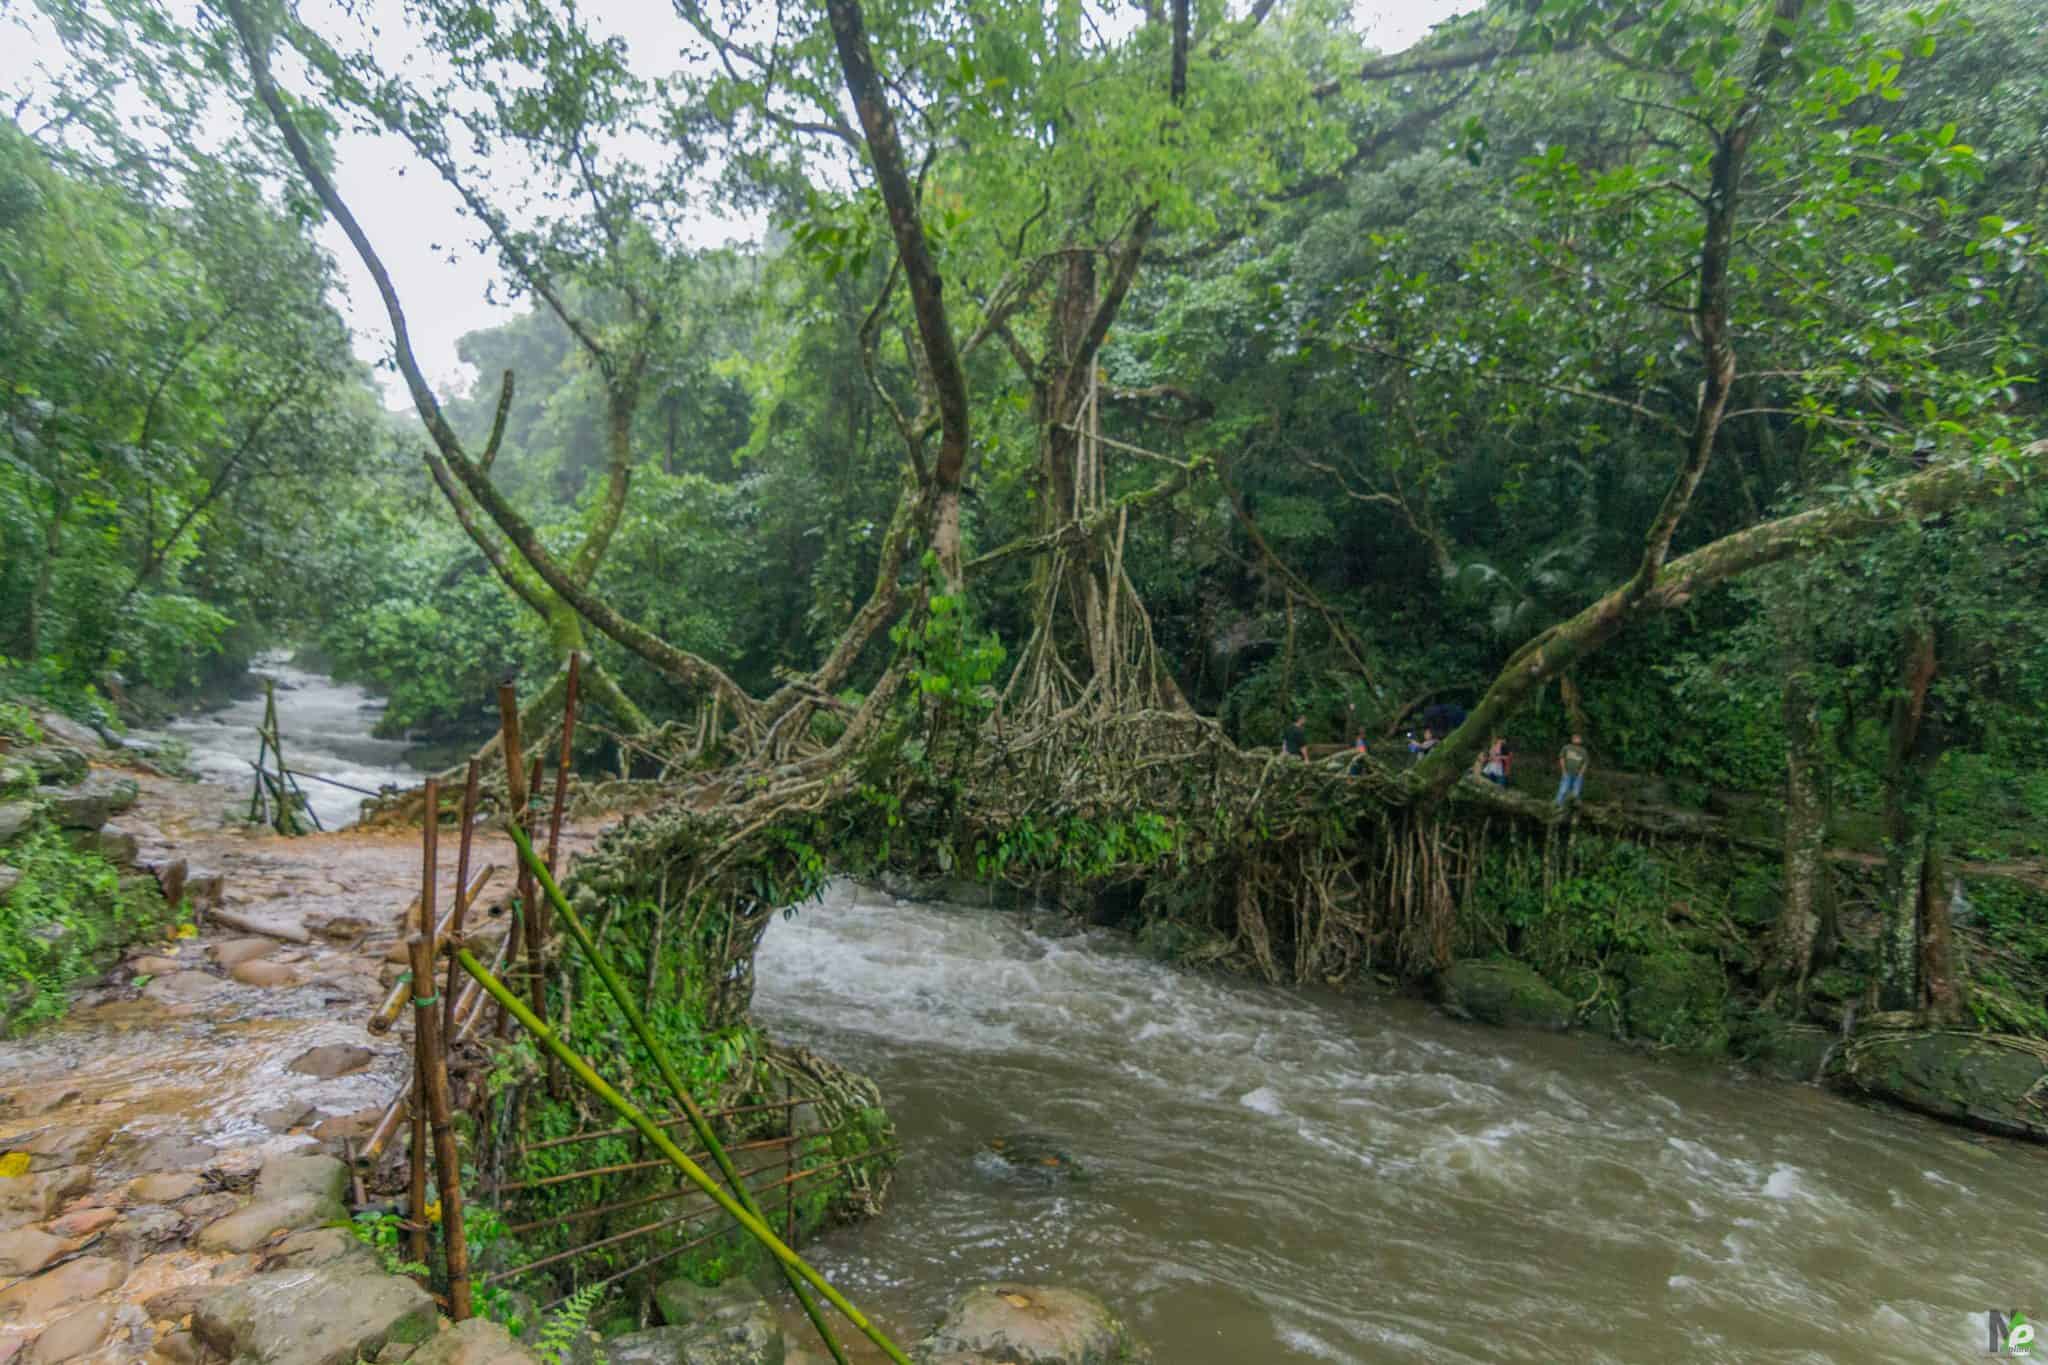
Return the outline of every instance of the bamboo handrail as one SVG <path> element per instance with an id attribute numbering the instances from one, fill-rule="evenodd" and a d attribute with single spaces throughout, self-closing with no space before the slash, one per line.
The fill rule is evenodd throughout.
<path id="1" fill-rule="evenodd" d="M 523 830 L 515 826 L 510 832 L 531 879 L 536 880 L 589 963 L 651 1057 L 670 1092 L 687 1116 L 702 1145 L 708 1150 L 732 1189 L 735 1199 L 758 1221 L 760 1212 L 705 1116 L 655 1037 L 636 1001 L 627 991 L 553 878 L 552 855 L 546 864 L 540 860 Z M 781 1269 L 794 1295 L 837 1365 L 849 1365 L 827 1322 L 792 1267 L 785 1264 Z"/>
<path id="2" fill-rule="evenodd" d="M 626 1135 L 637 1131 L 629 1125 L 616 1128 L 584 1132 L 536 1142 L 514 1149 L 510 1155 L 522 1157 L 531 1153 L 561 1146 Z M 775 1101 L 733 1106 L 705 1111 L 707 1118 L 718 1119 L 749 1113 L 792 1108 L 810 1101 L 798 1097 Z M 687 1115 L 671 1114 L 654 1120 L 662 1127 L 673 1127 L 690 1122 Z"/>
<path id="3" fill-rule="evenodd" d="M 582 1084 L 638 1130 L 688 1178 L 706 1192 L 739 1225 L 781 1263 L 800 1276 L 897 1365 L 913 1365 L 898 1346 L 758 1218 L 746 1210 L 670 1140 L 668 1136 L 555 1035 L 554 1031 L 519 999 L 466 947 L 455 950 L 464 969 Z"/>
<path id="4" fill-rule="evenodd" d="M 388 1033 L 412 997 L 414 980 L 409 968 L 391 987 L 365 1026 L 374 1035 L 381 1036 Z M 472 904 L 499 869 L 496 864 L 490 864 L 479 873 L 466 894 L 459 895 L 447 915 L 436 924 L 435 951 L 439 951 L 466 908 Z M 421 906 L 421 897 L 416 896 L 408 904 L 404 916 L 409 919 L 413 912 Z"/>

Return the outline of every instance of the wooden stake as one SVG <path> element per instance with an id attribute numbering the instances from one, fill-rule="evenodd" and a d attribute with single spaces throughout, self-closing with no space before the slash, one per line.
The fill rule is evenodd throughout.
<path id="1" fill-rule="evenodd" d="M 409 1238 L 413 1261 L 425 1266 L 428 1258 L 427 1219 L 426 1215 L 428 1102 L 426 1089 L 429 1064 L 424 1025 L 432 1009 L 420 1007 L 420 1001 L 434 1002 L 430 957 L 426 976 L 420 974 L 418 952 L 413 952 L 413 999 L 415 1003 L 415 1060 L 411 1130 L 408 1215 L 411 1226 Z M 425 806 L 422 846 L 422 888 L 420 898 L 420 924 L 431 929 L 437 924 L 435 911 L 438 841 L 438 780 L 429 776 L 424 785 Z M 415 932 L 408 941 L 424 943 L 423 937 Z"/>
<path id="2" fill-rule="evenodd" d="M 471 1317 L 471 1283 L 462 1210 L 459 1156 L 451 1122 L 451 1107 L 440 1011 L 434 994 L 415 996 L 416 1055 L 432 1132 L 441 1216 L 440 1220 L 449 1284 L 450 1316 L 458 1323 Z M 408 942 L 415 982 L 434 980 L 434 954 L 425 935 L 415 933 Z"/>
<path id="3" fill-rule="evenodd" d="M 456 898 L 452 913 L 448 935 L 451 941 L 460 942 L 469 899 L 468 878 L 472 852 L 473 819 L 479 785 L 480 765 L 474 757 L 468 762 L 460 820 L 458 870 L 455 884 Z M 455 1007 L 457 1001 L 458 967 L 451 954 L 448 967 L 443 1035 L 452 1038 L 456 1027 Z"/>

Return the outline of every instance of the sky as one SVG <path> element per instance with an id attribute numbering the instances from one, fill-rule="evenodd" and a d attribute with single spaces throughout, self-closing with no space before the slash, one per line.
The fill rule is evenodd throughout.
<path id="1" fill-rule="evenodd" d="M 474 227 L 460 215 L 455 195 L 394 136 L 344 132 L 336 141 L 336 183 L 395 280 L 418 358 L 429 379 L 444 394 L 466 392 L 476 376 L 456 353 L 462 335 L 504 322 L 526 305 L 504 303 L 503 277 L 492 259 L 469 241 Z M 351 327 L 357 352 L 369 364 L 380 364 L 390 353 L 390 328 L 371 280 L 335 223 L 322 226 L 318 238 L 336 259 L 345 294 L 338 302 Z M 1370 43 L 1385 52 L 1403 50 L 1447 17 L 1475 7 L 1470 0 L 1360 0 L 1354 10 Z M 627 39 L 630 52 L 676 52 L 679 25 L 670 7 L 641 0 L 586 0 L 580 10 Z M 0 36 L 0 90 L 26 89 L 38 71 L 62 64 L 63 52 L 37 16 L 15 11 L 17 30 Z M 696 226 L 698 243 L 706 246 L 757 236 L 761 222 L 723 218 L 707 211 Z M 372 0 L 372 12 L 390 12 L 381 27 L 388 43 L 402 40 L 402 0 Z M 389 404 L 403 404 L 402 386 L 386 364 L 378 373 Z M 382 60 L 412 65 L 408 52 L 379 53 Z M 500 302 L 488 297 L 495 281 Z"/>

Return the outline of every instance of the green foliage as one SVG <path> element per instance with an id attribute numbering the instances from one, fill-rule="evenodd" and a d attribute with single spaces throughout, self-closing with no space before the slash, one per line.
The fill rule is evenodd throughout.
<path id="1" fill-rule="evenodd" d="M 171 917 L 154 885 L 123 887 L 118 868 L 96 853 L 77 851 L 60 831 L 39 827 L 7 849 L 6 861 L 22 875 L 0 906 L 0 1001 L 0 1036 L 10 1036 L 63 1015 L 69 987 L 103 969 L 120 947 L 162 930 Z"/>
<path id="2" fill-rule="evenodd" d="M 404 1219 L 394 1213 L 365 1210 L 355 1215 L 349 1226 L 352 1235 L 378 1253 L 382 1267 L 387 1274 L 423 1278 L 431 1272 L 426 1264 L 407 1260 L 402 1246 L 407 1236 Z"/>
<path id="3" fill-rule="evenodd" d="M 603 1300 L 605 1286 L 593 1284 L 583 1287 L 572 1294 L 543 1321 L 534 1347 L 535 1353 L 545 1365 L 566 1365 L 577 1338 L 585 1332 L 591 1314 Z"/>

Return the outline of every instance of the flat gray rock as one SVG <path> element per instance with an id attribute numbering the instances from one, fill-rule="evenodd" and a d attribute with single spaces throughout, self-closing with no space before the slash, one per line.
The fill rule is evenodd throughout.
<path id="1" fill-rule="evenodd" d="M 436 1329 L 436 1310 L 432 1298 L 418 1284 L 352 1260 L 261 1275 L 218 1291 L 200 1302 L 193 1319 L 193 1331 L 209 1349 L 242 1365 L 352 1365 L 356 1360 L 373 1358 L 388 1342 L 415 1343 L 428 1340 Z"/>
<path id="2" fill-rule="evenodd" d="M 255 1197 L 260 1200 L 280 1199 L 301 1195 L 308 1195 L 338 1205 L 345 1199 L 349 1183 L 349 1171 L 342 1161 L 332 1156 L 312 1154 L 276 1157 L 265 1163 L 259 1173 L 255 1187 Z"/>
<path id="3" fill-rule="evenodd" d="M 985 1361 L 1005 1361 L 1020 1365 L 1122 1365 L 1150 1358 L 1101 1299 L 1087 1292 L 1055 1286 L 989 1283 L 974 1287 L 956 1299 L 941 1325 L 915 1349 L 915 1358 L 924 1365 L 965 1365 Z"/>
<path id="4" fill-rule="evenodd" d="M 324 1199 L 312 1194 L 301 1193 L 274 1199 L 260 1199 L 241 1210 L 211 1223 L 200 1232 L 194 1243 L 200 1250 L 239 1253 L 253 1251 L 277 1239 L 278 1234 L 311 1227 L 342 1216 L 344 1211 L 338 1202 Z"/>

